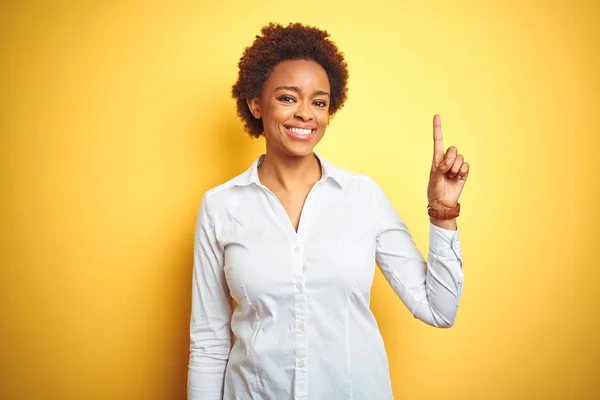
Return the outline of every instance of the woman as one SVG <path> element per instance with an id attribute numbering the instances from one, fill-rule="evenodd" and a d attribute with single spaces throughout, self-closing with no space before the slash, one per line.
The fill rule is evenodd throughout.
<path id="1" fill-rule="evenodd" d="M 299 24 L 281 25 L 269 24 L 244 53 L 239 64 L 239 79 L 232 89 L 239 113 L 249 134 L 266 138 L 266 152 L 239 176 L 206 192 L 201 202 L 195 236 L 195 243 L 188 392 L 189 400 L 246 399 L 392 399 L 392 393 L 385 348 L 374 317 L 369 308 L 369 297 L 376 263 L 400 299 L 417 319 L 436 327 L 453 326 L 463 286 L 462 258 L 456 222 L 459 208 L 458 200 L 470 168 L 454 146 L 444 152 L 439 116 L 434 116 L 434 154 L 428 189 L 430 224 L 430 243 L 428 261 L 423 260 L 406 226 L 378 185 L 370 177 L 333 166 L 313 150 L 324 134 L 330 118 L 346 100 L 348 74 L 345 60 L 325 31 Z M 232 314 L 231 297 L 239 304 Z M 234 345 L 230 348 L 230 331 L 234 336 Z"/>

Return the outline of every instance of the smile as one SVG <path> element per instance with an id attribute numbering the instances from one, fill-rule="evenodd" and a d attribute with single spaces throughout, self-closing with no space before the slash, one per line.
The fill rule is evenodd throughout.
<path id="1" fill-rule="evenodd" d="M 288 134 L 292 137 L 298 140 L 307 140 L 311 138 L 316 131 L 316 129 L 301 128 L 285 126 L 285 129 Z"/>

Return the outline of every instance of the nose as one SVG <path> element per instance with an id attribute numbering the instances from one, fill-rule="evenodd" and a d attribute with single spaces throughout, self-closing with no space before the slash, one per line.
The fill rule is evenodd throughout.
<path id="1" fill-rule="evenodd" d="M 298 106 L 295 111 L 294 116 L 295 117 L 303 121 L 307 121 L 312 119 L 312 110 L 310 106 L 310 102 L 304 101 L 298 103 Z"/>

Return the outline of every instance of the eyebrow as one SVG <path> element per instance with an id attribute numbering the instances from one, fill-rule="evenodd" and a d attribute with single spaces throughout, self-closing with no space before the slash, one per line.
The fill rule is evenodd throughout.
<path id="1" fill-rule="evenodd" d="M 280 86 L 275 89 L 275 93 L 276 92 L 280 90 L 285 90 L 292 91 L 300 93 L 301 92 L 300 88 L 299 88 L 295 86 Z M 331 95 L 327 92 L 322 90 L 318 90 L 314 91 L 313 95 L 324 95 L 329 96 Z"/>

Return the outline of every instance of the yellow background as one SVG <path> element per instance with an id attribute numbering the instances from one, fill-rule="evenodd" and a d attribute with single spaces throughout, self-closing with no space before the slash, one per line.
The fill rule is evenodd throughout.
<path id="1" fill-rule="evenodd" d="M 387 192 L 425 255 L 428 247 L 427 182 L 433 147 L 431 123 L 433 113 L 441 113 L 445 148 L 455 144 L 472 167 L 461 201 L 463 208 L 459 221 L 466 279 L 456 325 L 451 330 L 436 330 L 412 318 L 378 272 L 371 301 L 387 347 L 396 399 L 590 399 L 600 395 L 598 368 L 599 219 L 600 1 L 461 2 L 235 1 L 230 0 L 186 2 L 121 2 L 3 1 L 0 10 L 0 211 L 0 399 L 185 399 L 193 233 L 199 203 L 204 191 L 244 171 L 264 149 L 262 140 L 251 140 L 242 130 L 230 94 L 241 52 L 268 21 L 300 21 L 327 29 L 347 57 L 351 73 L 349 100 L 333 121 L 317 150 L 334 164 L 373 176 Z"/>

